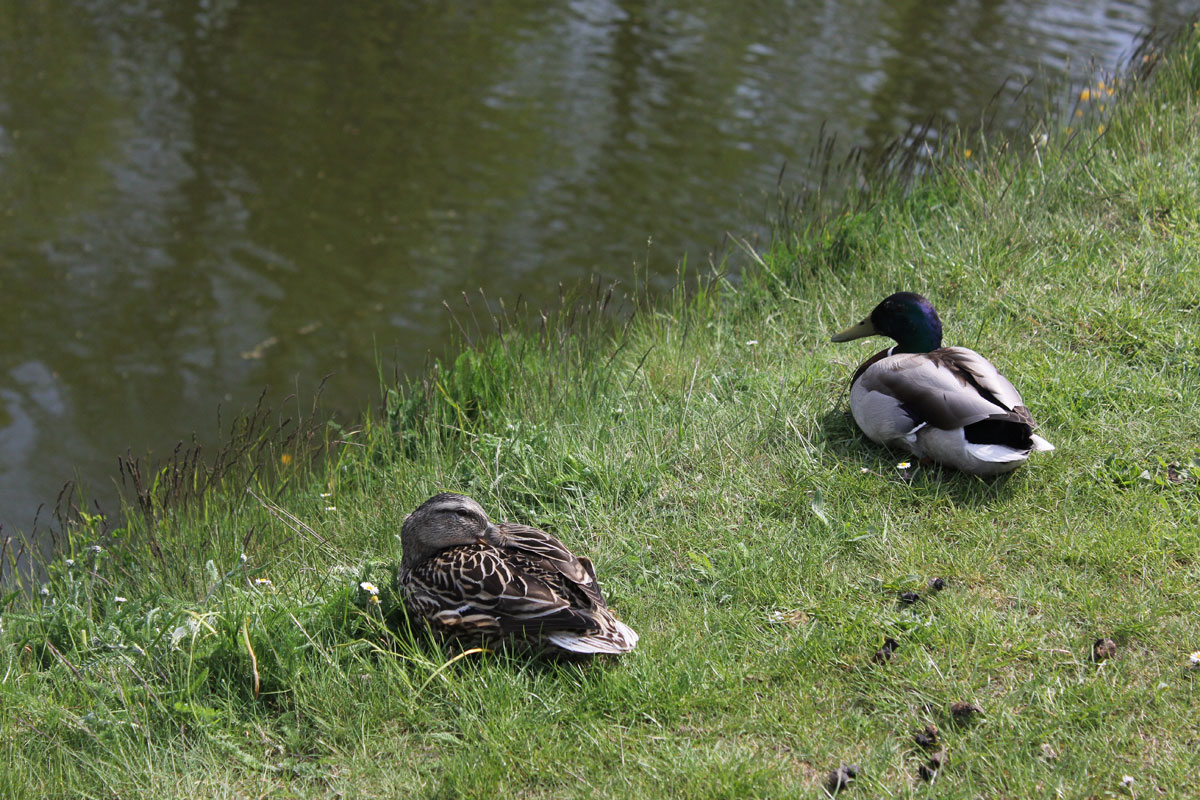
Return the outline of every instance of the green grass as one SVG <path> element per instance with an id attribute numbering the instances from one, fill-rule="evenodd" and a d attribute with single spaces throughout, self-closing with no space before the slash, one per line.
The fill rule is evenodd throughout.
<path id="1" fill-rule="evenodd" d="M 1091 102 L 1077 132 L 1048 124 L 1046 142 L 1030 148 L 950 145 L 930 172 L 907 185 L 881 183 L 866 202 L 813 209 L 733 281 L 703 279 L 617 322 L 598 320 L 605 297 L 587 298 L 528 331 L 511 325 L 410 385 L 389 390 L 385 410 L 352 429 L 332 429 L 329 458 L 264 472 L 229 468 L 177 503 L 154 487 L 180 485 L 179 472 L 146 478 L 143 499 L 115 533 L 98 517 L 80 516 L 44 582 L 0 604 L 0 797 L 819 797 L 829 769 L 856 762 L 862 773 L 842 797 L 1193 797 L 1200 793 L 1200 672 L 1187 666 L 1200 641 L 1200 43 L 1190 31 L 1146 81 L 1120 83 L 1102 112 Z M 635 653 L 619 660 L 554 664 L 495 652 L 462 656 L 407 630 L 388 587 L 403 515 L 439 488 L 471 493 L 496 517 L 540 525 L 594 560 L 610 604 L 643 636 Z M 934 468 L 896 469 L 900 456 L 865 441 L 847 414 L 847 384 L 854 367 L 884 343 L 829 344 L 828 337 L 899 288 L 926 293 L 941 311 L 948 341 L 984 352 L 1018 387 L 1057 453 L 1036 455 L 1013 476 L 988 482 Z M 947 762 L 929 789 L 911 735 L 931 721 L 941 727 Z M 959 699 L 980 705 L 983 718 L 956 726 L 947 709 Z M 1116 641 L 1116 657 L 1096 664 L 1089 654 L 1099 636 Z M 378 609 L 355 587 L 364 579 L 384 587 Z M 871 660 L 887 636 L 900 644 L 889 663 Z M 247 450 L 278 465 L 282 452 L 267 446 Z M 896 601 L 908 589 L 924 596 L 910 608 Z M 948 581 L 938 594 L 924 588 L 933 575 Z"/>

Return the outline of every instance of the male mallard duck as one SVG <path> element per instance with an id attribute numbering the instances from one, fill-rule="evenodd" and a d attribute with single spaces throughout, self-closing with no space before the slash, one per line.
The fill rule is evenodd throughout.
<path id="1" fill-rule="evenodd" d="M 850 405 L 855 421 L 869 439 L 981 476 L 990 476 L 1014 470 L 1035 450 L 1048 451 L 1055 447 L 1032 431 L 1036 426 L 1019 394 L 988 360 L 966 347 L 941 347 L 942 329 L 938 315 L 928 299 L 911 292 L 899 292 L 884 299 L 863 322 L 833 336 L 831 341 L 840 342 L 877 334 L 893 338 L 898 344 L 873 356 L 858 368 L 851 381 Z"/>
<path id="2" fill-rule="evenodd" d="M 410 616 L 426 620 L 432 629 L 456 637 L 479 641 L 499 640 L 508 637 L 575 653 L 622 653 L 632 651 L 639 636 L 614 616 L 605 603 L 590 559 L 575 556 L 552 535 L 532 527 L 509 523 L 493 524 L 477 501 L 459 494 L 443 493 L 433 496 L 406 517 L 401 533 L 402 559 L 396 581 Z"/>

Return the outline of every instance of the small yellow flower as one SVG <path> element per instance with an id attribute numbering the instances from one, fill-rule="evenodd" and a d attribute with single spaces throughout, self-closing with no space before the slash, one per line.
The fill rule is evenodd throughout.
<path id="1" fill-rule="evenodd" d="M 1110 87 L 1105 90 L 1106 91 L 1106 95 L 1111 97 L 1114 93 L 1114 88 Z"/>
<path id="2" fill-rule="evenodd" d="M 291 454 L 283 453 L 280 457 L 281 463 L 285 466 L 289 466 L 292 462 L 293 458 Z"/>
<path id="3" fill-rule="evenodd" d="M 1082 109 L 1076 109 L 1074 114 L 1076 118 L 1082 118 L 1084 115 Z"/>
<path id="4" fill-rule="evenodd" d="M 1105 126 L 1103 124 L 1099 124 L 1097 129 L 1097 133 L 1099 134 L 1103 134 L 1105 130 Z"/>
<path id="5" fill-rule="evenodd" d="M 1106 105 L 1102 103 L 1098 105 L 1099 111 L 1104 112 L 1106 109 Z"/>
<path id="6" fill-rule="evenodd" d="M 973 151 L 969 148 L 964 150 L 964 157 L 968 159 L 971 158 Z"/>
<path id="7" fill-rule="evenodd" d="M 1080 101 L 1085 102 L 1089 101 L 1091 94 L 1089 88 L 1084 88 L 1080 94 Z"/>
<path id="8" fill-rule="evenodd" d="M 1102 91 L 1106 88 L 1106 84 L 1103 80 L 1099 80 L 1097 84 L 1097 89 Z"/>
<path id="9" fill-rule="evenodd" d="M 369 597 L 369 602 L 374 605 L 379 605 L 381 602 L 378 596 L 373 594 Z"/>

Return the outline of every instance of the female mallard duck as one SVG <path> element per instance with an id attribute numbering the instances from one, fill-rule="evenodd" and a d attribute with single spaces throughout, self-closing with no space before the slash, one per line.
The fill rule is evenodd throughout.
<path id="1" fill-rule="evenodd" d="M 502 640 L 507 637 L 575 653 L 622 653 L 632 651 L 639 636 L 614 616 L 605 603 L 590 559 L 574 556 L 552 535 L 525 525 L 491 522 L 481 506 L 469 497 L 449 492 L 433 496 L 406 517 L 401 533 L 402 559 L 396 581 L 409 615 L 426 621 L 435 631 L 474 641 Z"/>
<path id="2" fill-rule="evenodd" d="M 942 329 L 939 317 L 927 298 L 911 292 L 899 292 L 884 299 L 863 322 L 833 336 L 831 341 L 840 342 L 877 334 L 893 338 L 898 344 L 873 356 L 858 368 L 851 381 L 850 406 L 854 419 L 869 439 L 980 476 L 992 476 L 1016 469 L 1034 450 L 1049 451 L 1055 447 L 1033 432 L 1035 424 L 1016 389 L 985 358 L 965 347 L 941 347 Z"/>

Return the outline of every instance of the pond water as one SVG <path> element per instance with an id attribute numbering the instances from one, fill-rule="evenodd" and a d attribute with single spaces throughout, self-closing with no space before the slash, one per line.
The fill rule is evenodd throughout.
<path id="1" fill-rule="evenodd" d="M 0 521 L 6 534 L 30 529 L 39 503 L 51 505 L 64 481 L 79 477 L 101 498 L 111 498 L 118 453 L 166 455 L 183 438 L 214 439 L 218 415 L 253 405 L 265 386 L 273 403 L 293 391 L 304 398 L 330 373 L 323 406 L 352 419 L 379 397 L 378 369 L 412 371 L 447 343 L 453 324 L 440 302 L 483 288 L 489 297 L 553 304 L 559 286 L 596 274 L 630 284 L 643 275 L 660 288 L 672 284 L 680 258 L 705 264 L 728 232 L 751 237 L 764 231 L 782 164 L 795 182 L 823 123 L 843 143 L 876 146 L 931 115 L 970 126 L 996 93 L 1014 94 L 1024 77 L 1084 75 L 1090 60 L 1112 68 L 1149 26 L 1176 26 L 1197 8 L 1195 2 L 1058 0 L 622 1 L 445 3 L 404 0 L 382 3 L 0 0 Z M 1016 113 L 1022 104 L 999 102 L 991 107 Z"/>

